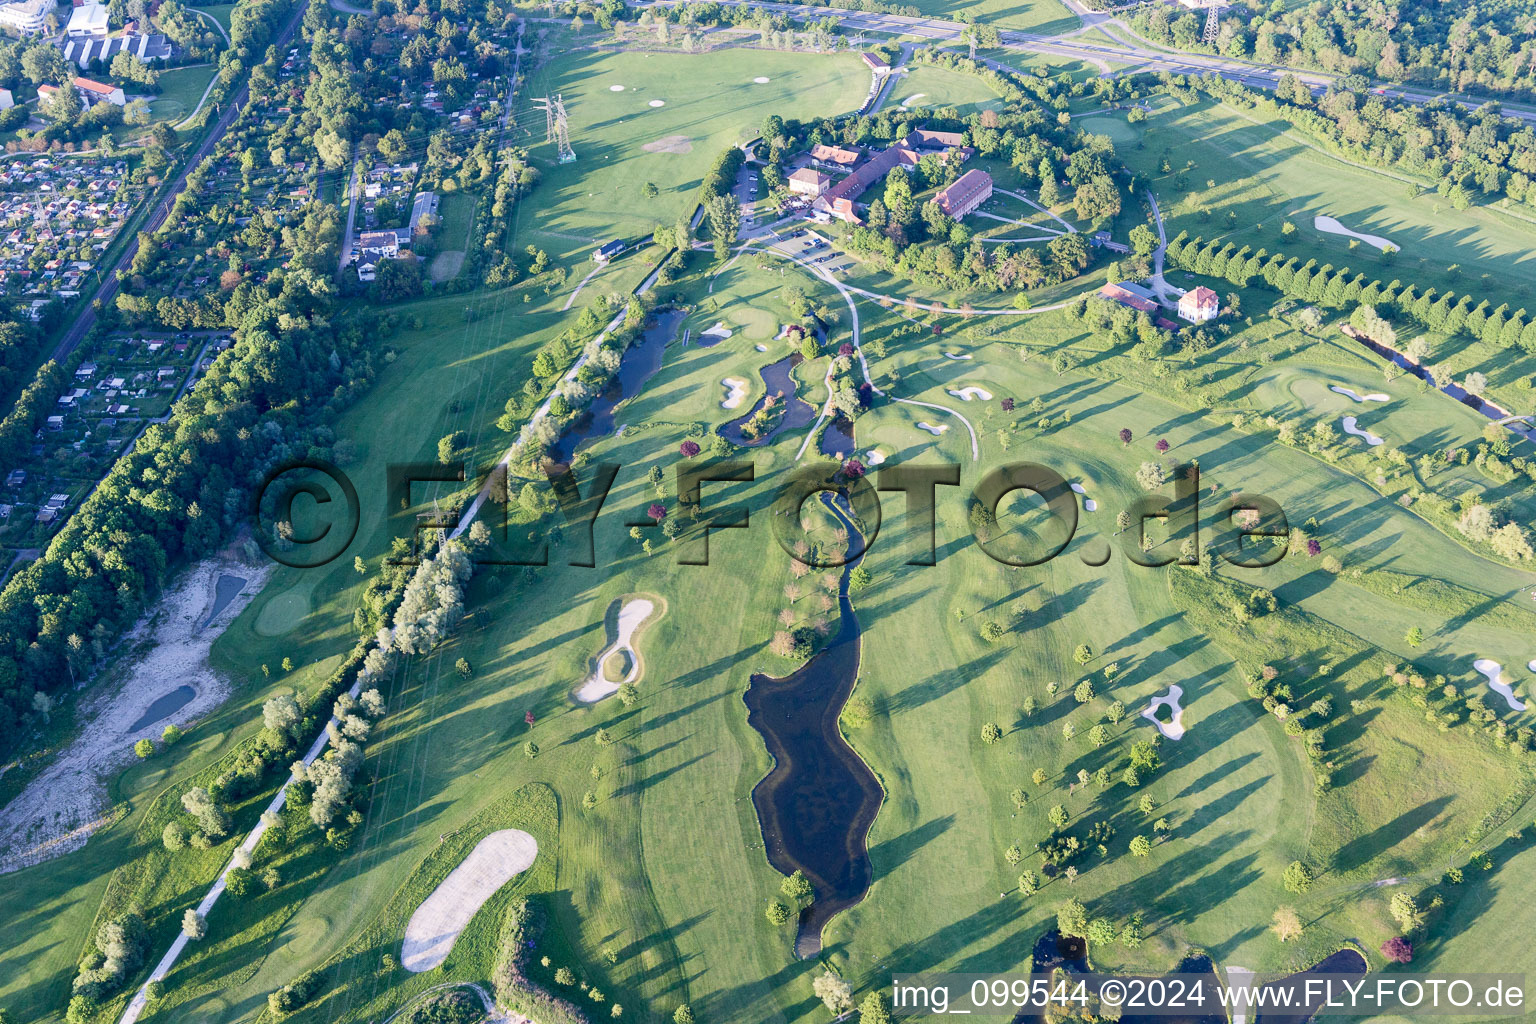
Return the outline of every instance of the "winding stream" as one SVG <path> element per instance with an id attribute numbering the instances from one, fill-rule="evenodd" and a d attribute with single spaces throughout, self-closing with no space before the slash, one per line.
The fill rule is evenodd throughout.
<path id="1" fill-rule="evenodd" d="M 568 464 L 585 441 L 607 436 L 614 431 L 616 410 L 623 402 L 639 393 L 648 381 L 662 366 L 666 345 L 676 333 L 686 313 L 676 310 L 657 313 L 653 324 L 644 330 L 640 339 L 622 354 L 619 370 L 607 389 L 594 399 L 586 411 L 550 446 L 548 457 L 552 462 Z"/>
<path id="2" fill-rule="evenodd" d="M 802 429 L 816 420 L 817 410 L 798 396 L 796 383 L 791 374 L 792 368 L 804 359 L 798 352 L 760 369 L 759 373 L 766 386 L 766 394 L 744 415 L 721 426 L 719 431 L 729 442 L 742 447 L 755 447 L 767 444 L 786 429 Z M 741 429 L 764 408 L 770 397 L 788 405 L 773 428 L 756 438 L 748 438 Z"/>
<path id="3" fill-rule="evenodd" d="M 755 672 L 745 695 L 749 723 L 760 733 L 775 764 L 752 792 L 769 862 L 785 876 L 801 869 L 814 887 L 815 903 L 801 915 L 795 949 L 801 959 L 820 953 L 822 928 L 831 917 L 863 900 L 873 877 L 866 838 L 884 796 L 876 776 L 840 734 L 839 716 L 856 682 L 860 661 L 860 627 L 848 594 L 848 580 L 858 560 L 845 565 L 839 590 L 840 614 L 838 631 L 824 647 L 791 675 L 779 679 Z M 824 491 L 820 500 L 856 535 L 844 496 L 832 501 Z"/>

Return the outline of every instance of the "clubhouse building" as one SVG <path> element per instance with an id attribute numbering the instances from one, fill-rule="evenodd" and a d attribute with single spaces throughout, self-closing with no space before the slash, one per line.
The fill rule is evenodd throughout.
<path id="1" fill-rule="evenodd" d="M 805 168 L 798 169 L 790 175 L 790 188 L 799 194 L 815 196 L 812 209 L 853 224 L 861 224 L 859 197 L 897 167 L 910 173 L 924 156 L 934 155 L 944 162 L 964 162 L 974 155 L 974 150 L 965 145 L 963 133 L 917 129 L 883 150 L 868 152 L 861 149 L 818 145 L 810 149 L 808 163 L 827 171 L 850 173 L 833 183 L 821 185 L 821 177 L 802 176 L 796 183 L 796 178 Z M 954 190 L 952 206 L 963 211 L 950 216 L 964 216 L 991 195 L 992 181 L 985 172 L 971 171 L 944 191 Z"/>

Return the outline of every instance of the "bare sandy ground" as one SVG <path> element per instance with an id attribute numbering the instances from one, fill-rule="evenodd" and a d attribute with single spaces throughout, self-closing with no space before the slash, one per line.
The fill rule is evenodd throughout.
<path id="1" fill-rule="evenodd" d="M 457 938 L 483 904 L 509 881 L 532 865 L 538 852 L 537 840 L 528 833 L 514 828 L 491 833 L 479 841 L 474 848 L 413 913 L 405 929 L 401 963 L 406 970 L 419 973 L 433 969 L 445 961 Z"/>
<path id="2" fill-rule="evenodd" d="M 1183 692 L 1182 687 L 1176 684 L 1171 684 L 1166 695 L 1153 698 L 1140 716 L 1151 722 L 1165 738 L 1175 741 L 1181 740 L 1186 731 L 1182 721 L 1183 709 L 1180 702 Z M 1157 718 L 1156 713 L 1160 706 L 1168 706 L 1172 714 L 1171 720 L 1165 723 Z"/>
<path id="3" fill-rule="evenodd" d="M 691 138 L 685 135 L 669 135 L 648 143 L 643 144 L 641 148 L 647 152 L 662 152 L 676 154 L 690 153 L 693 147 Z"/>
<path id="4" fill-rule="evenodd" d="M 142 737 L 157 740 L 169 722 L 185 727 L 228 697 L 229 683 L 214 672 L 207 661 L 211 645 L 258 591 L 270 570 L 224 559 L 209 559 L 190 570 L 132 630 L 122 646 L 136 653 L 109 673 L 81 703 L 78 735 L 0 813 L 0 875 L 82 848 L 93 831 L 110 821 L 106 779 L 135 758 L 131 747 Z M 184 685 L 197 691 L 190 702 L 166 718 L 132 730 L 151 704 Z M 211 624 L 204 626 L 213 607 L 216 581 L 224 574 L 243 577 L 247 583 Z"/>
<path id="5" fill-rule="evenodd" d="M 643 598 L 635 598 L 625 602 L 619 613 L 616 640 L 598 655 L 595 672 L 575 692 L 574 697 L 580 703 L 591 704 L 615 694 L 623 683 L 635 681 L 643 670 L 643 662 L 633 646 L 633 638 L 636 631 L 655 611 L 654 602 Z M 629 654 L 630 670 L 622 680 L 609 680 L 605 668 L 612 654 L 619 651 Z"/>

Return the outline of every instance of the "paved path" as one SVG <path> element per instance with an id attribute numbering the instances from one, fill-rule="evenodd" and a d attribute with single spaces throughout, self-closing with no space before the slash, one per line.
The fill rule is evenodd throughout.
<path id="1" fill-rule="evenodd" d="M 338 256 L 338 276 L 342 273 L 348 264 L 355 239 L 355 220 L 360 190 L 359 162 L 355 147 L 352 156 L 352 171 L 348 186 L 349 204 L 342 244 Z"/>
<path id="2" fill-rule="evenodd" d="M 179 934 L 152 972 L 144 985 L 136 992 L 119 1019 L 118 1024 L 135 1024 L 147 1005 L 147 990 L 150 983 L 163 980 L 182 954 L 189 940 L 185 934 Z M 226 889 L 228 875 L 234 864 L 232 857 L 196 908 L 198 914 L 205 919 Z M 338 723 L 332 716 L 301 759 L 304 765 L 312 764 L 330 744 L 330 726 Z M 237 849 L 252 853 L 268 829 L 264 819 L 249 834 Z M 275 815 L 280 813 L 286 803 L 287 789 L 294 779 L 290 775 L 265 810 Z M 347 691 L 354 699 L 361 692 L 361 679 Z"/>
<path id="3" fill-rule="evenodd" d="M 848 286 L 817 265 L 811 264 L 796 256 L 778 249 L 747 246 L 742 250 L 763 253 L 785 259 L 820 277 L 840 292 L 850 312 L 852 341 L 865 380 L 874 395 L 888 397 L 892 402 L 928 408 L 954 416 L 964 424 L 970 435 L 973 461 L 979 461 L 980 454 L 978 437 L 974 428 L 967 418 L 955 410 L 944 406 L 911 399 L 898 398 L 885 392 L 874 384 L 861 343 L 860 316 L 852 294 L 872 294 Z M 803 456 L 820 423 L 827 413 L 826 406 L 795 457 L 797 461 Z M 1039 311 L 1058 307 L 1041 307 Z"/>
<path id="4" fill-rule="evenodd" d="M 1153 253 L 1153 272 L 1150 282 L 1160 301 L 1167 305 L 1176 305 L 1177 297 L 1169 299 L 1170 291 L 1182 293 L 1182 291 L 1168 284 L 1164 277 L 1165 253 L 1168 244 L 1163 220 L 1155 194 L 1148 190 L 1147 195 L 1153 212 L 1160 243 Z"/>

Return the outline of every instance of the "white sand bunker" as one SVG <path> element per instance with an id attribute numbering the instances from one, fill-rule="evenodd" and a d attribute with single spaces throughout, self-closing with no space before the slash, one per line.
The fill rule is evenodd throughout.
<path id="1" fill-rule="evenodd" d="M 726 340 L 732 336 L 734 332 L 725 326 L 723 321 L 717 321 L 713 326 L 701 332 L 701 337 L 706 337 L 712 339 L 711 344 Z"/>
<path id="2" fill-rule="evenodd" d="M 1153 698 L 1140 716 L 1153 723 L 1165 738 L 1175 741 L 1181 740 L 1186 731 L 1182 724 L 1183 709 L 1180 702 L 1183 691 L 1178 684 L 1170 684 L 1167 695 Z M 1158 718 L 1156 713 L 1159 707 L 1167 706 L 1171 711 L 1171 720 L 1165 723 Z"/>
<path id="3" fill-rule="evenodd" d="M 625 86 L 621 85 L 613 85 L 609 87 L 611 92 L 621 92 L 625 91 Z"/>
<path id="4" fill-rule="evenodd" d="M 953 360 L 969 360 L 973 359 L 973 354 L 960 354 L 949 352 L 944 352 L 943 355 L 947 358 Z"/>
<path id="5" fill-rule="evenodd" d="M 1095 500 L 1087 497 L 1085 489 L 1081 483 L 1073 483 L 1069 484 L 1070 489 L 1075 493 L 1083 497 L 1083 507 L 1085 511 L 1097 511 L 1097 504 Z"/>
<path id="6" fill-rule="evenodd" d="M 901 107 L 905 109 L 918 100 L 925 97 L 926 93 L 919 93 L 915 94 L 912 94 L 901 101 Z"/>
<path id="7" fill-rule="evenodd" d="M 1349 434 L 1360 437 L 1365 440 L 1368 445 L 1372 447 L 1378 446 L 1384 443 L 1383 439 L 1357 426 L 1357 418 L 1353 416 L 1345 416 L 1342 420 L 1342 426 L 1344 431 Z"/>
<path id="8" fill-rule="evenodd" d="M 882 464 L 886 461 L 887 457 L 884 453 L 876 449 L 871 449 L 865 456 L 865 462 L 871 466 L 878 466 Z"/>
<path id="9" fill-rule="evenodd" d="M 1504 698 L 1512 710 L 1519 711 L 1525 710 L 1527 705 L 1515 697 L 1512 687 L 1502 680 L 1502 665 L 1490 659 L 1477 659 L 1472 667 L 1487 678 L 1489 687 Z M 1536 661 L 1531 664 L 1536 665 Z"/>
<path id="10" fill-rule="evenodd" d="M 722 378 L 722 383 L 728 390 L 727 396 L 720 404 L 723 409 L 734 409 L 739 407 L 747 392 L 748 383 L 741 378 L 731 377 Z"/>
<path id="11" fill-rule="evenodd" d="M 760 352 L 764 352 L 768 351 L 768 347 L 765 345 L 760 343 L 755 345 L 756 351 Z"/>
<path id="12" fill-rule="evenodd" d="M 117 647 L 134 653 L 89 690 L 78 714 L 82 726 L 74 742 L 60 751 L 0 812 L 0 874 L 42 862 L 84 847 L 91 833 L 111 820 L 106 779 L 134 760 L 133 745 L 142 738 L 158 740 L 167 723 L 186 727 L 226 700 L 230 684 L 210 666 L 208 658 L 213 643 L 263 586 L 270 570 L 212 558 L 198 564 L 161 597 Z M 221 577 L 244 580 L 236 593 L 217 593 Z"/>
<path id="13" fill-rule="evenodd" d="M 767 84 L 772 80 L 768 77 L 761 76 L 753 78 L 754 84 Z"/>
<path id="14" fill-rule="evenodd" d="M 667 136 L 642 145 L 642 149 L 647 152 L 658 153 L 683 154 L 690 153 L 693 147 L 691 138 L 685 135 L 668 135 Z"/>
<path id="15" fill-rule="evenodd" d="M 417 908 L 406 926 L 401 957 L 401 965 L 410 972 L 419 973 L 433 969 L 445 961 L 457 938 L 483 904 L 508 882 L 533 864 L 538 851 L 537 840 L 528 833 L 514 828 L 491 833 L 480 840 L 468 855 Z"/>
<path id="16" fill-rule="evenodd" d="M 1362 395 L 1349 388 L 1331 384 L 1330 390 L 1350 398 L 1357 402 L 1385 402 L 1390 401 L 1390 396 L 1382 393 L 1375 393 Z"/>
<path id="17" fill-rule="evenodd" d="M 665 101 L 657 99 L 649 101 L 648 106 L 652 108 L 659 108 L 665 106 Z"/>
<path id="18" fill-rule="evenodd" d="M 598 655 L 593 675 L 574 693 L 575 700 L 584 704 L 593 704 L 617 692 L 622 683 L 633 682 L 642 672 L 642 663 L 637 652 L 632 645 L 632 639 L 636 631 L 655 609 L 654 602 L 638 597 L 625 603 L 619 612 L 616 641 Z M 629 668 L 623 679 L 615 680 L 609 678 L 606 669 L 612 656 L 620 651 L 627 655 Z"/>
<path id="19" fill-rule="evenodd" d="M 969 386 L 959 389 L 946 389 L 948 394 L 967 402 L 978 398 L 985 401 L 991 400 L 994 396 L 985 389 L 974 386 Z"/>
<path id="20" fill-rule="evenodd" d="M 949 425 L 936 426 L 924 421 L 920 421 L 916 423 L 917 428 L 926 431 L 935 436 L 940 436 L 949 429 Z"/>
<path id="21" fill-rule="evenodd" d="M 1383 251 L 1390 249 L 1397 250 L 1401 248 L 1389 239 L 1378 235 L 1359 233 L 1344 227 L 1342 223 L 1333 217 L 1320 215 L 1314 217 L 1314 229 L 1326 233 L 1343 235 L 1357 239 Z"/>

